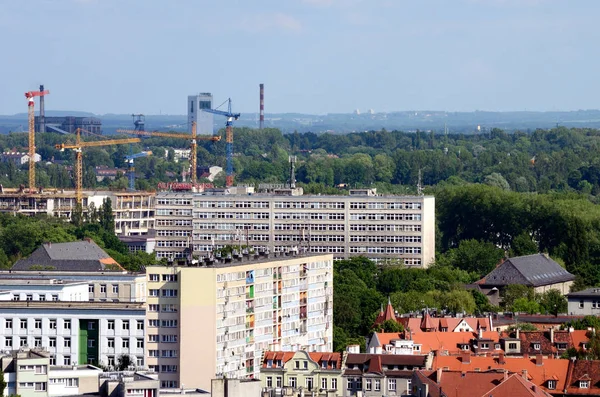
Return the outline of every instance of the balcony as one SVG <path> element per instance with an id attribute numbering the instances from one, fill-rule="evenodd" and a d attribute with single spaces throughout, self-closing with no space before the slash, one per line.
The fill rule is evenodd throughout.
<path id="1" fill-rule="evenodd" d="M 247 314 L 254 313 L 254 308 L 252 307 L 248 307 L 247 306 L 246 311 Z"/>

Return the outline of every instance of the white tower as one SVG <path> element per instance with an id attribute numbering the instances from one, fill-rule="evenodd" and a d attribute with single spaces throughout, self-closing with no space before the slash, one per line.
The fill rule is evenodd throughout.
<path id="1" fill-rule="evenodd" d="M 192 127 L 192 122 L 196 122 L 197 126 L 197 135 L 213 135 L 213 114 L 201 110 L 206 109 L 211 109 L 213 105 L 213 97 L 211 93 L 198 93 L 200 94 L 188 96 L 187 104 L 188 120 L 188 132 L 191 133 Z"/>

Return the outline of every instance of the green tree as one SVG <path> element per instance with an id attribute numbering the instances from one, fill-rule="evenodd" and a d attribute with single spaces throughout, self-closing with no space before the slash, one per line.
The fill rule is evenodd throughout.
<path id="1" fill-rule="evenodd" d="M 565 296 L 557 289 L 551 289 L 541 294 L 540 299 L 540 305 L 543 310 L 556 316 L 560 313 L 567 313 L 568 309 L 568 302 Z"/>
<path id="2" fill-rule="evenodd" d="M 7 386 L 7 383 L 4 377 L 4 373 L 1 367 L 0 368 L 0 396 L 4 396 L 4 393 Z"/>
<path id="3" fill-rule="evenodd" d="M 516 300 L 524 298 L 528 301 L 533 301 L 535 297 L 533 289 L 523 285 L 517 284 L 511 284 L 506 287 L 502 292 L 503 298 L 503 303 L 504 307 L 508 309 L 512 308 Z"/>
<path id="4" fill-rule="evenodd" d="M 442 264 L 447 264 L 469 272 L 475 272 L 482 276 L 486 275 L 494 269 L 504 256 L 503 250 L 498 248 L 493 244 L 489 242 L 478 241 L 474 239 L 460 241 L 458 248 L 452 249 L 438 260 Z"/>
<path id="5" fill-rule="evenodd" d="M 120 354 L 117 359 L 117 363 L 116 367 L 117 371 L 124 371 L 129 368 L 132 364 L 133 363 L 131 357 L 132 356 L 130 356 L 126 354 Z"/>
<path id="6" fill-rule="evenodd" d="M 101 226 L 106 232 L 114 234 L 115 226 L 114 216 L 112 208 L 112 202 L 110 198 L 105 198 L 99 210 L 100 224 Z"/>
<path id="7" fill-rule="evenodd" d="M 510 308 L 514 312 L 518 312 L 530 314 L 535 314 L 540 313 L 540 305 L 534 300 L 530 300 L 526 298 L 517 298 L 514 302 Z"/>
<path id="8" fill-rule="evenodd" d="M 387 320 L 373 328 L 373 332 L 395 333 L 399 333 L 404 331 L 404 329 L 403 325 L 394 320 Z"/>

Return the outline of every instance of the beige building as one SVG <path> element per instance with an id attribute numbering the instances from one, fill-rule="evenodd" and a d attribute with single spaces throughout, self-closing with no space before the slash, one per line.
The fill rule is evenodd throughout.
<path id="1" fill-rule="evenodd" d="M 148 286 L 147 311 L 147 363 L 149 368 L 159 373 L 162 388 L 200 388 L 208 391 L 215 376 L 230 378 L 258 378 L 264 350 L 298 351 L 332 351 L 332 306 L 333 257 L 328 254 L 289 257 L 276 256 L 253 259 L 239 257 L 228 262 L 212 263 L 200 267 L 152 266 L 147 268 Z"/>
<path id="2" fill-rule="evenodd" d="M 252 194 L 245 191 L 235 194 L 231 191 L 207 191 L 200 193 L 158 193 L 156 197 L 156 254 L 162 258 L 185 258 L 191 255 L 207 256 L 216 248 L 239 244 L 248 245 L 256 249 L 268 249 L 272 252 L 290 252 L 331 253 L 335 259 L 344 259 L 355 256 L 365 256 L 375 261 L 402 260 L 406 266 L 427 267 L 435 260 L 435 199 L 431 196 L 391 196 L 377 195 L 374 189 L 352 190 L 348 196 L 298 195 L 299 189 L 282 189 L 267 193 Z"/>
<path id="3" fill-rule="evenodd" d="M 308 395 L 322 397 L 331 397 L 342 396 L 342 369 L 345 357 L 340 353 L 295 351 L 297 352 L 283 352 L 271 351 L 264 354 L 261 372 L 261 378 L 263 389 L 267 396 L 273 397 L 282 395 L 299 397 L 303 395 Z"/>

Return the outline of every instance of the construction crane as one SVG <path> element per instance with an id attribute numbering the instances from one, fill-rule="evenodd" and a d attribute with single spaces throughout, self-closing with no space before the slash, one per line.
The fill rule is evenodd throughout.
<path id="1" fill-rule="evenodd" d="M 231 100 L 230 98 L 226 101 L 228 104 L 228 110 L 224 111 L 216 109 L 203 109 L 203 111 L 227 117 L 226 128 L 226 186 L 228 187 L 232 186 L 234 181 L 233 172 L 233 126 L 233 121 L 238 120 L 240 116 L 240 113 L 232 113 L 231 108 Z"/>
<path id="2" fill-rule="evenodd" d="M 145 157 L 152 155 L 152 151 L 146 151 L 135 154 L 131 154 L 124 157 L 127 162 L 129 166 L 128 172 L 129 186 L 129 190 L 135 191 L 135 174 L 134 159 L 138 158 Z"/>
<path id="3" fill-rule="evenodd" d="M 29 147 L 29 193 L 31 194 L 35 193 L 35 156 L 36 152 L 35 143 L 35 113 L 34 109 L 35 105 L 34 97 L 42 97 L 50 93 L 48 90 L 43 90 L 43 86 L 40 86 L 40 91 L 34 91 L 26 92 L 25 96 L 28 101 L 28 107 Z"/>
<path id="4" fill-rule="evenodd" d="M 153 131 L 151 132 L 135 130 L 119 129 L 115 131 L 118 133 L 134 134 L 140 136 L 147 136 L 164 137 L 180 139 L 186 139 L 191 140 L 190 153 L 191 182 L 195 184 L 197 181 L 197 140 L 221 141 L 221 136 L 197 136 L 196 127 L 196 123 L 192 122 L 192 134 L 187 134 L 168 132 Z"/>
<path id="5" fill-rule="evenodd" d="M 82 153 L 82 149 L 88 147 L 94 147 L 135 143 L 141 142 L 141 138 L 135 138 L 115 139 L 98 141 L 82 142 L 81 139 L 81 133 L 82 129 L 78 128 L 76 131 L 76 144 L 68 143 L 64 143 L 55 145 L 56 149 L 63 151 L 66 149 L 74 149 L 76 154 L 75 174 L 76 186 L 76 196 L 77 204 L 81 206 L 82 204 L 82 180 L 83 176 Z"/>

